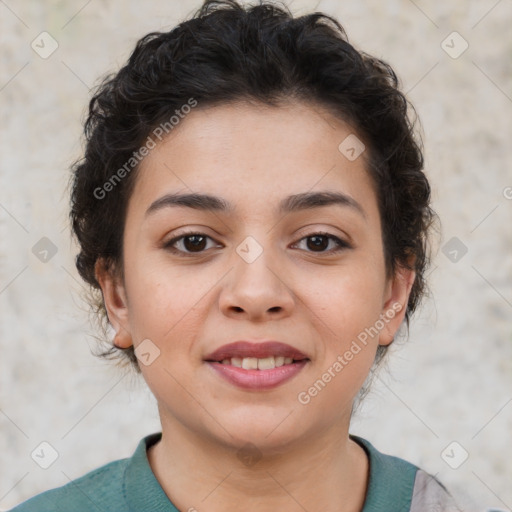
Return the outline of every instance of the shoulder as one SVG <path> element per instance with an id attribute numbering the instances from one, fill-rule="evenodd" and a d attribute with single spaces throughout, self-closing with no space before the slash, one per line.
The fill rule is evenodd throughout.
<path id="1" fill-rule="evenodd" d="M 369 475 L 367 495 L 363 512 L 385 511 L 402 512 L 455 512 L 460 511 L 449 492 L 438 480 L 415 465 L 398 457 L 381 453 L 368 441 L 356 436 L 351 436 L 351 439 L 358 443 L 366 451 L 369 461 Z"/>
<path id="2" fill-rule="evenodd" d="M 31 498 L 12 509 L 10 512 L 78 512 L 96 510 L 115 510 L 121 512 L 128 509 L 124 496 L 123 487 L 123 476 L 129 459 L 120 459 L 100 467 L 60 487 L 48 490 Z M 125 508 L 120 508 L 121 503 Z"/>
<path id="3" fill-rule="evenodd" d="M 411 505 L 411 512 L 422 512 L 426 511 L 443 512 L 461 512 L 462 510 L 456 503 L 454 499 L 441 482 L 431 475 L 421 469 L 417 470 Z"/>

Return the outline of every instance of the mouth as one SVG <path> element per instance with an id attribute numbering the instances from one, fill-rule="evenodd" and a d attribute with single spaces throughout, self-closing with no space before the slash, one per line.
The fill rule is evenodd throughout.
<path id="1" fill-rule="evenodd" d="M 247 357 L 242 358 L 240 357 L 236 357 L 226 358 L 220 361 L 212 360 L 207 360 L 207 362 L 216 362 L 223 365 L 227 365 L 248 370 L 261 370 L 263 371 L 281 367 L 285 365 L 288 365 L 308 360 L 307 358 L 299 359 L 294 359 L 290 357 L 278 356 L 270 356 L 265 358 Z"/>
<path id="2" fill-rule="evenodd" d="M 254 390 L 273 388 L 287 381 L 300 372 L 311 359 L 305 354 L 287 344 L 273 341 L 258 343 L 253 343 L 242 341 L 222 346 L 214 352 L 205 357 L 204 361 L 221 377 L 238 387 Z"/>
<path id="3" fill-rule="evenodd" d="M 239 341 L 224 345 L 205 357 L 204 360 L 208 362 L 217 362 L 246 369 L 255 369 L 266 370 L 309 359 L 308 356 L 297 349 L 287 344 L 276 341 L 268 341 L 256 343 L 252 343 L 247 341 Z"/>

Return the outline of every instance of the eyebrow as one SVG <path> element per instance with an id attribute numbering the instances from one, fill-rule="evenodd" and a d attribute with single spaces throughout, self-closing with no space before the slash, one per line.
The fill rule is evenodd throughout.
<path id="1" fill-rule="evenodd" d="M 355 199 L 348 195 L 340 192 L 326 191 L 320 191 L 318 192 L 307 192 L 288 196 L 279 203 L 277 210 L 278 214 L 284 214 L 313 209 L 326 206 L 337 205 L 350 208 L 357 212 L 366 219 L 366 214 L 362 206 Z M 196 193 L 174 193 L 167 194 L 156 200 L 150 205 L 145 214 L 146 217 L 164 208 L 171 207 L 183 207 L 206 211 L 225 213 L 229 214 L 234 213 L 235 209 L 234 205 L 220 197 L 208 194 Z"/>

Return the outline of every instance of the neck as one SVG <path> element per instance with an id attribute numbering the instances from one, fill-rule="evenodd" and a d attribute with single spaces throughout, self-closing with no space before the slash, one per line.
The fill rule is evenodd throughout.
<path id="1" fill-rule="evenodd" d="M 258 448 L 253 445 L 239 448 L 211 439 L 192 431 L 175 421 L 162 421 L 162 440 L 148 450 L 148 459 L 154 474 L 168 497 L 179 510 L 219 512 L 241 508 L 248 512 L 259 512 L 282 509 L 291 512 L 309 510 L 321 510 L 327 512 L 358 512 L 362 510 L 368 479 L 368 461 L 364 449 L 348 438 L 348 421 L 345 428 L 332 428 L 328 431 L 312 433 L 278 448 Z"/>

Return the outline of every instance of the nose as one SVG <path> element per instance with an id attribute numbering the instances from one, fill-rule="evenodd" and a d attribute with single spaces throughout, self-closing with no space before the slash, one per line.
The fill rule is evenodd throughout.
<path id="1" fill-rule="evenodd" d="M 234 268 L 228 273 L 219 297 L 219 306 L 224 315 L 238 319 L 243 318 L 250 321 L 257 321 L 274 320 L 291 316 L 295 303 L 294 293 L 291 288 L 289 275 L 278 262 L 276 255 L 272 255 L 270 250 L 264 249 L 256 259 L 244 258 L 241 251 L 234 259 Z"/>

